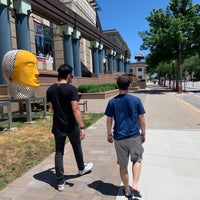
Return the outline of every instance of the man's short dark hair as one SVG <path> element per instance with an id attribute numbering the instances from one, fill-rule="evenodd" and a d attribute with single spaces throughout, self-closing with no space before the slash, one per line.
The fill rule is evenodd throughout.
<path id="1" fill-rule="evenodd" d="M 66 64 L 61 64 L 63 65 L 60 65 L 57 71 L 58 73 L 58 78 L 61 79 L 66 79 L 69 73 L 70 74 L 71 74 L 73 69 L 72 67 Z"/>
<path id="2" fill-rule="evenodd" d="M 117 78 L 117 84 L 119 89 L 124 90 L 128 90 L 128 88 L 131 82 L 131 79 L 128 74 L 124 74 L 120 76 Z"/>

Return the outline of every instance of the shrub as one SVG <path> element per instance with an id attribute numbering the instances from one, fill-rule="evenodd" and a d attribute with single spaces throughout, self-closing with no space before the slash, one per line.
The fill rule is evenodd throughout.
<path id="1" fill-rule="evenodd" d="M 118 89 L 117 84 L 112 83 L 110 84 L 84 84 L 79 86 L 78 88 L 78 92 L 83 93 L 88 93 L 103 92 L 113 90 L 117 89 L 117 87 Z"/>

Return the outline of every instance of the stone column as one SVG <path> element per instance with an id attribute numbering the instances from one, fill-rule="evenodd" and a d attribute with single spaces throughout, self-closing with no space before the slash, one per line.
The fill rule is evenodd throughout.
<path id="1" fill-rule="evenodd" d="M 17 47 L 18 49 L 22 49 L 26 50 L 31 51 L 30 33 L 29 24 L 29 16 L 31 12 L 31 5 L 28 1 L 24 0 L 15 0 L 14 3 L 14 7 L 16 12 L 15 15 L 16 27 L 17 43 Z"/>
<path id="2" fill-rule="evenodd" d="M 93 73 L 98 74 L 99 72 L 99 48 L 98 50 L 99 46 L 99 42 L 95 41 L 91 41 L 92 55 L 92 61 L 93 69 Z"/>
<path id="3" fill-rule="evenodd" d="M 117 64 L 116 55 L 116 51 L 113 51 L 113 72 L 116 72 L 117 70 Z"/>
<path id="4" fill-rule="evenodd" d="M 103 52 L 104 54 L 103 45 L 101 44 L 99 44 L 99 73 L 102 74 L 104 73 L 103 66 Z"/>
<path id="5" fill-rule="evenodd" d="M 113 72 L 113 55 L 114 51 L 112 49 L 108 49 L 106 52 L 106 53 L 108 60 L 108 72 Z"/>
<path id="6" fill-rule="evenodd" d="M 124 56 L 122 56 L 122 62 L 121 60 L 122 66 L 122 72 L 126 72 L 125 71 L 124 58 Z"/>
<path id="7" fill-rule="evenodd" d="M 73 28 L 68 25 L 64 25 L 62 26 L 61 27 L 61 33 L 63 36 L 63 42 L 64 56 L 64 60 L 65 64 L 66 64 L 70 66 L 74 69 L 73 51 L 72 40 Z M 73 73 L 74 75 L 74 70 Z"/>
<path id="8" fill-rule="evenodd" d="M 128 58 L 125 58 L 124 63 L 124 65 L 125 73 L 129 73 L 130 65 L 129 66 L 130 62 Z"/>
<path id="9" fill-rule="evenodd" d="M 119 72 L 124 72 L 125 71 L 124 68 L 124 56 L 120 54 L 120 55 L 117 56 L 118 62 L 118 68 Z"/>
<path id="10" fill-rule="evenodd" d="M 80 52 L 80 40 L 81 32 L 75 29 L 73 33 L 73 56 L 74 60 L 73 58 L 74 62 L 74 76 L 77 77 L 82 77 L 81 67 Z"/>
<path id="11" fill-rule="evenodd" d="M 1 25 L 0 32 L 0 84 L 6 84 L 6 81 L 3 76 L 2 71 L 2 67 L 1 62 L 2 64 L 3 57 L 8 51 L 12 49 L 12 45 L 11 30 L 10 25 L 9 10 L 9 6 L 13 6 L 8 4 L 8 1 L 1 1 L 0 8 L 0 27 Z"/>

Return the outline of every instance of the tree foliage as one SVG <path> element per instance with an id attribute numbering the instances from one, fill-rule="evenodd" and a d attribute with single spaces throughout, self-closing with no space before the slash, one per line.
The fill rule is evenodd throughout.
<path id="1" fill-rule="evenodd" d="M 184 60 L 183 66 L 185 73 L 186 71 L 189 76 L 190 74 L 190 78 L 194 80 L 200 80 L 200 60 L 198 55 L 196 55 Z"/>
<path id="2" fill-rule="evenodd" d="M 147 65 L 151 67 L 156 67 L 162 62 L 169 62 L 173 60 L 178 60 L 179 56 L 180 45 L 181 43 L 181 53 L 182 59 L 187 58 L 200 52 L 200 4 L 193 5 L 191 0 L 170 0 L 169 4 L 165 11 L 162 9 L 154 9 L 150 12 L 150 16 L 146 18 L 148 22 L 150 27 L 150 31 L 146 31 L 138 32 L 144 43 L 141 46 L 141 50 L 150 50 L 149 54 L 146 58 Z"/>

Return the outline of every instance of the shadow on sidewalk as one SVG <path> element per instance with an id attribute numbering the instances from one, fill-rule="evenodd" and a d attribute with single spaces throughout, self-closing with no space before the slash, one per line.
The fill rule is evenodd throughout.
<path id="1" fill-rule="evenodd" d="M 176 92 L 170 89 L 156 89 L 146 90 L 140 89 L 142 90 L 134 91 L 136 90 L 132 91 L 128 91 L 131 93 L 136 94 L 148 94 L 153 95 L 158 94 L 162 94 L 170 92 Z"/>
<path id="2" fill-rule="evenodd" d="M 111 183 L 106 183 L 100 180 L 97 180 L 95 181 L 90 184 L 88 184 L 88 187 L 98 191 L 103 194 L 105 195 L 116 196 L 117 196 L 118 192 L 119 186 L 117 186 Z"/>
<path id="3" fill-rule="evenodd" d="M 57 181 L 56 176 L 54 172 L 54 169 L 56 168 L 50 168 L 50 169 L 43 171 L 34 175 L 33 177 L 38 180 L 42 182 L 44 182 L 48 184 L 52 187 L 56 189 L 57 191 Z M 65 180 L 72 179 L 80 177 L 80 175 L 78 174 L 74 175 L 67 175 L 65 176 Z M 75 184 L 67 181 L 66 180 L 65 185 L 69 185 L 67 186 L 71 187 Z"/>
<path id="4" fill-rule="evenodd" d="M 54 168 L 50 168 L 50 169 L 43 171 L 32 176 L 34 177 L 34 178 L 40 181 L 44 182 L 48 184 L 54 188 L 57 189 L 56 178 L 54 171 Z"/>
<path id="5" fill-rule="evenodd" d="M 124 186 L 117 186 L 111 183 L 106 183 L 100 180 L 97 180 L 95 181 L 90 184 L 88 184 L 88 187 L 98 191 L 102 194 L 104 195 L 111 196 L 124 196 Z M 137 198 L 135 198 L 131 196 L 130 198 L 126 198 L 126 199 L 133 200 L 140 200 Z"/>

